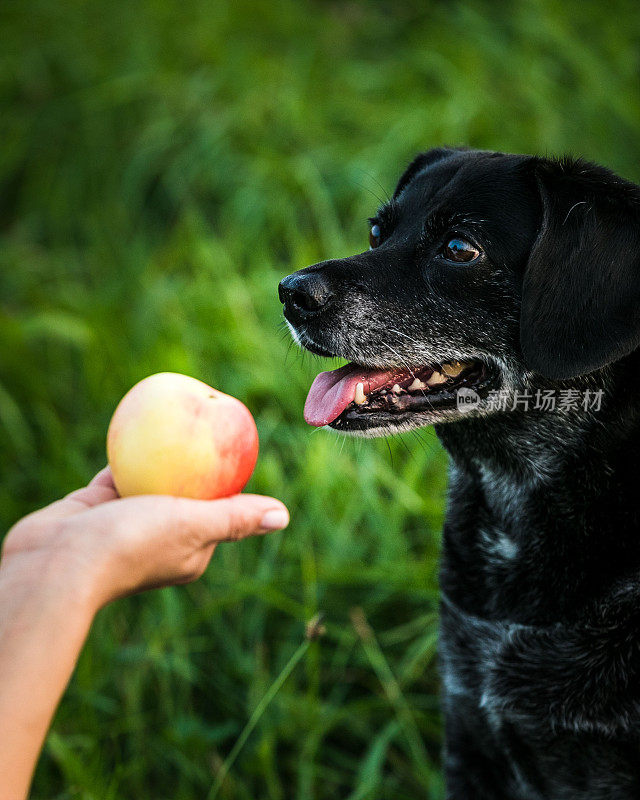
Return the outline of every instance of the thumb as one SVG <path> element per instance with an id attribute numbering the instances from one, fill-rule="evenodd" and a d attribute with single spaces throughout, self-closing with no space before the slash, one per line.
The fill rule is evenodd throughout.
<path id="1" fill-rule="evenodd" d="M 225 541 L 236 541 L 255 534 L 262 534 L 285 528 L 289 522 L 289 514 L 285 505 L 274 498 L 250 494 L 239 494 L 230 497 L 210 501 L 200 500 L 178 499 L 179 508 L 178 513 L 185 523 L 197 533 L 205 546 Z"/>

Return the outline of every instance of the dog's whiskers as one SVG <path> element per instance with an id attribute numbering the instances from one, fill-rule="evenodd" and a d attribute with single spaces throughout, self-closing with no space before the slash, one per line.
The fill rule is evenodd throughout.
<path id="1" fill-rule="evenodd" d="M 390 327 L 389 331 L 396 334 L 401 336 L 407 339 L 411 342 L 419 347 L 421 346 L 421 343 L 417 340 L 410 336 L 396 329 L 391 329 Z"/>
<path id="2" fill-rule="evenodd" d="M 404 359 L 402 357 L 396 350 L 386 343 L 381 343 L 388 349 L 398 358 L 401 365 L 405 367 L 415 380 L 415 375 Z"/>
<path id="3" fill-rule="evenodd" d="M 402 364 L 408 371 L 415 380 L 417 379 L 414 373 L 401 356 L 388 344 L 384 343 L 386 347 L 392 351 L 400 360 Z M 420 389 L 420 391 L 424 397 L 428 396 L 424 389 Z M 391 332 L 400 333 L 391 329 L 390 329 Z M 419 344 L 415 340 L 411 340 L 416 344 Z M 405 337 L 410 339 L 412 337 Z"/>

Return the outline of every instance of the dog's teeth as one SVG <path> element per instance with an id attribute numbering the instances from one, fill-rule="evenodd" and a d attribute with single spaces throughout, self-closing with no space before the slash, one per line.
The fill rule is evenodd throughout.
<path id="1" fill-rule="evenodd" d="M 367 398 L 364 392 L 364 386 L 362 382 L 358 382 L 356 386 L 355 395 L 354 400 L 356 404 L 361 405 L 366 402 Z"/>
<path id="2" fill-rule="evenodd" d="M 431 375 L 426 382 L 428 386 L 434 386 L 439 385 L 447 381 L 447 376 L 438 371 L 434 371 Z"/>
<path id="3" fill-rule="evenodd" d="M 400 394 L 402 390 L 399 384 L 397 383 L 395 384 L 394 384 L 392 388 L 392 392 L 395 394 Z"/>
<path id="4" fill-rule="evenodd" d="M 458 376 L 463 370 L 467 365 L 457 360 L 453 360 L 442 365 L 442 370 L 446 376 L 450 378 L 454 378 Z"/>
<path id="5" fill-rule="evenodd" d="M 408 386 L 408 391 L 413 391 L 422 390 L 426 388 L 426 384 L 417 378 L 415 378 L 411 385 Z"/>

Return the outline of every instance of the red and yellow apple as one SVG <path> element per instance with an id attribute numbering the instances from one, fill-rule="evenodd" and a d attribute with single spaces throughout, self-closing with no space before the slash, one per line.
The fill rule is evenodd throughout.
<path id="1" fill-rule="evenodd" d="M 252 474 L 258 455 L 258 433 L 252 415 L 242 402 L 186 375 L 173 373 L 157 373 L 138 382 L 121 400 L 112 416 L 107 435 L 107 455 L 117 490 L 121 496 L 145 494 L 164 494 L 201 499 L 212 499 L 231 495 L 241 491 Z"/>

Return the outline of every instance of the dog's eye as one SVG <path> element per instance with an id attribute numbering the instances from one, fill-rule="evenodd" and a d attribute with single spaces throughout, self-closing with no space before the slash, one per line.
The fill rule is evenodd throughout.
<path id="1" fill-rule="evenodd" d="M 370 248 L 375 248 L 379 246 L 381 237 L 381 232 L 379 224 L 373 224 L 370 229 L 369 240 Z"/>
<path id="2" fill-rule="evenodd" d="M 480 251 L 470 242 L 463 238 L 456 237 L 449 240 L 445 245 L 442 252 L 444 257 L 448 260 L 458 263 L 467 263 L 473 261 L 480 255 Z"/>

